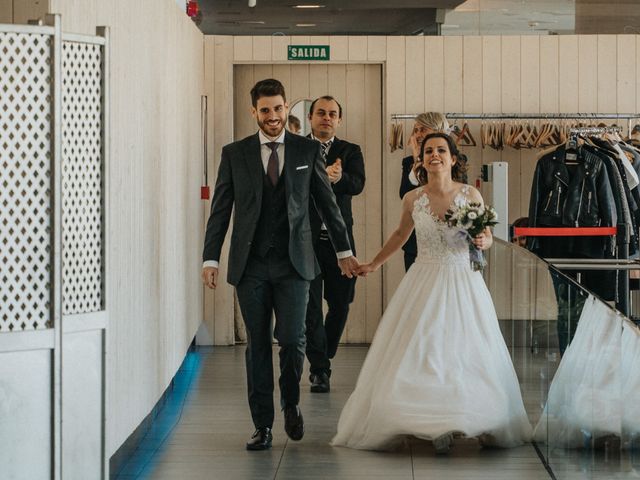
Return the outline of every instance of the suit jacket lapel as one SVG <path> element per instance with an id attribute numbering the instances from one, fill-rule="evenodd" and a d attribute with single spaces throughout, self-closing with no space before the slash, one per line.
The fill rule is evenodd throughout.
<path id="1" fill-rule="evenodd" d="M 296 167 L 298 166 L 299 158 L 299 151 L 297 147 L 297 142 L 293 141 L 292 134 L 286 131 L 284 140 L 285 152 L 285 159 L 283 172 L 286 172 L 285 179 L 285 186 L 287 197 L 287 199 L 295 186 L 294 180 L 296 175 Z"/>
<path id="2" fill-rule="evenodd" d="M 259 203 L 262 197 L 264 170 L 261 154 L 261 147 L 258 134 L 257 133 L 253 136 L 251 136 L 245 145 L 244 156 L 247 167 L 250 173 L 251 179 L 254 185 L 254 190 L 256 194 L 256 199 Z"/>

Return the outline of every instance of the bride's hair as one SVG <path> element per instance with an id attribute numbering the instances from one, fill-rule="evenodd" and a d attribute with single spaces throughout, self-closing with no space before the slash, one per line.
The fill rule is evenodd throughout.
<path id="1" fill-rule="evenodd" d="M 456 161 L 452 167 L 451 174 L 453 181 L 467 184 L 467 159 L 465 155 L 459 152 L 453 139 L 449 135 L 439 132 L 438 132 L 427 135 L 424 139 L 421 146 L 421 160 L 424 160 L 424 151 L 427 141 L 433 138 L 442 138 L 446 140 L 451 155 L 456 157 Z M 421 164 L 416 170 L 416 176 L 421 185 L 427 184 L 427 173 L 426 168 Z"/>

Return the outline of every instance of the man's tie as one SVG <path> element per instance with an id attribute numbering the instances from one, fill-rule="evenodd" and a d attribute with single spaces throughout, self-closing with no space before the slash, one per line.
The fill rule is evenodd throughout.
<path id="1" fill-rule="evenodd" d="M 279 160 L 277 150 L 279 143 L 277 142 L 270 142 L 266 145 L 271 149 L 271 153 L 268 160 L 267 169 L 267 174 L 273 186 L 276 186 L 279 176 Z"/>
<path id="2" fill-rule="evenodd" d="M 333 142 L 329 141 L 327 142 L 321 143 L 321 153 L 324 161 L 327 162 L 328 153 L 330 148 L 331 148 L 332 143 Z"/>

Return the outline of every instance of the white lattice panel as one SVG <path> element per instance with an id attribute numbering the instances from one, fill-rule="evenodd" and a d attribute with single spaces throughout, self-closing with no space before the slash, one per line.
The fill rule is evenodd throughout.
<path id="1" fill-rule="evenodd" d="M 50 328 L 51 234 L 50 227 L 51 201 L 51 37 L 47 35 L 0 32 L 0 332 Z"/>
<path id="2" fill-rule="evenodd" d="M 62 208 L 63 254 L 62 258 L 63 314 L 89 313 L 102 310 L 103 272 L 103 214 L 101 138 L 102 134 L 101 115 L 101 78 L 102 72 L 101 47 L 97 45 L 64 41 L 63 45 L 62 92 Z"/>

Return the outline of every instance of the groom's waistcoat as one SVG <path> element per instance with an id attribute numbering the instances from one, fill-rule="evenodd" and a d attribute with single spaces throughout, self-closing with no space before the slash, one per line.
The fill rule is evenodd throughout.
<path id="1" fill-rule="evenodd" d="M 278 257 L 286 257 L 289 253 L 289 224 L 285 183 L 285 171 L 284 169 L 275 188 L 271 183 L 267 175 L 263 175 L 263 189 L 261 211 L 252 244 L 251 252 L 254 254 L 264 258 L 270 253 Z"/>

